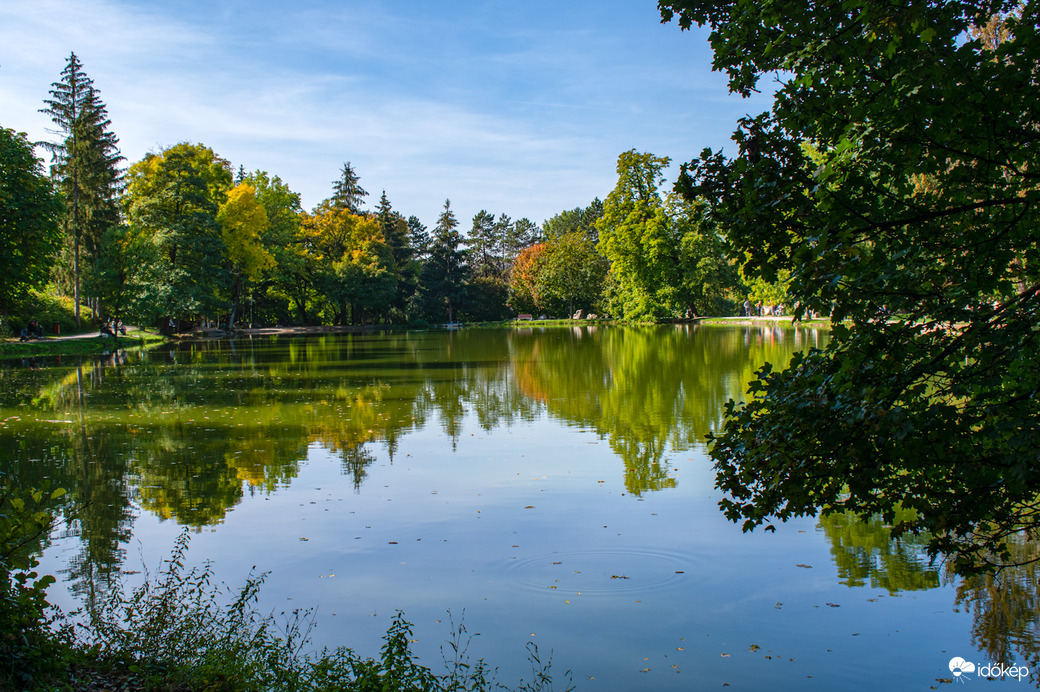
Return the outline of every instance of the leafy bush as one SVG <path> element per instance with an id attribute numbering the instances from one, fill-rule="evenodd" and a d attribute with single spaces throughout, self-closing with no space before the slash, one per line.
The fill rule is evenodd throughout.
<path id="1" fill-rule="evenodd" d="M 104 600 L 88 610 L 88 620 L 82 627 L 80 650 L 88 654 L 94 667 L 130 670 L 144 685 L 177 685 L 187 689 L 316 691 L 335 690 L 380 691 L 415 690 L 446 691 L 509 689 L 494 681 L 494 671 L 482 660 L 470 662 L 465 626 L 452 622 L 453 637 L 442 650 L 446 672 L 438 674 L 420 663 L 410 648 L 412 626 L 399 611 L 386 632 L 379 659 L 363 659 L 346 647 L 308 653 L 309 636 L 315 617 L 312 610 L 294 610 L 281 623 L 271 615 L 261 615 L 254 609 L 265 575 L 251 576 L 238 592 L 213 584 L 211 563 L 188 569 L 185 564 L 190 534 L 184 532 L 154 580 L 147 573 L 144 583 L 126 595 L 118 583 Z M 532 683 L 521 681 L 517 689 L 527 692 L 552 689 L 551 660 L 542 665 L 535 645 L 527 646 L 534 676 Z"/>
<path id="2" fill-rule="evenodd" d="M 75 307 L 72 297 L 59 295 L 52 285 L 43 291 L 33 291 L 13 308 L 10 319 L 10 330 L 16 335 L 32 320 L 37 320 L 43 327 L 45 334 L 53 333 L 53 325 L 58 324 L 62 334 L 77 331 L 75 320 Z M 81 323 L 90 328 L 93 324 L 93 313 L 89 307 L 81 305 Z"/>
<path id="3" fill-rule="evenodd" d="M 399 611 L 386 632 L 379 659 L 364 659 L 346 647 L 307 652 L 315 611 L 297 610 L 285 615 L 281 623 L 272 615 L 260 615 L 255 606 L 265 575 L 250 576 L 238 592 L 214 583 L 211 563 L 189 568 L 185 566 L 190 534 L 182 533 L 154 578 L 146 569 L 144 583 L 127 592 L 117 578 L 104 597 L 87 605 L 81 622 L 74 628 L 46 600 L 46 588 L 56 581 L 52 576 L 38 576 L 32 551 L 51 528 L 53 515 L 46 508 L 65 493 L 61 490 L 18 490 L 0 473 L 0 690 L 138 688 L 172 690 L 263 690 L 293 692 L 347 690 L 362 692 L 409 690 L 449 692 L 509 689 L 494 680 L 495 672 L 482 659 L 472 664 L 468 654 L 469 639 L 463 624 L 452 621 L 453 637 L 441 650 L 446 672 L 439 674 L 420 664 L 411 649 L 412 626 Z M 516 689 L 526 692 L 552 690 L 551 659 L 543 664 L 533 643 L 527 646 L 534 676 L 532 682 L 521 681 Z"/>
<path id="4" fill-rule="evenodd" d="M 0 473 L 0 688 L 25 689 L 63 664 L 67 631 L 52 627 L 57 620 L 46 601 L 46 588 L 55 581 L 54 576 L 40 576 L 36 571 L 39 562 L 30 551 L 32 544 L 47 533 L 51 525 L 53 515 L 45 508 L 64 494 L 63 490 L 38 489 L 23 491 L 15 489 L 5 474 Z"/>

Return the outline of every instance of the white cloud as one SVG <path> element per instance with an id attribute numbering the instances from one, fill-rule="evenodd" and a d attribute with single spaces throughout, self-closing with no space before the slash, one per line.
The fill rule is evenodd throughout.
<path id="1" fill-rule="evenodd" d="M 615 23 L 598 2 L 507 7 L 473 0 L 449 7 L 442 3 L 386 4 L 313 0 L 302 5 L 214 0 L 207 5 L 103 0 L 10 0 L 0 6 L 0 122 L 42 140 L 48 122 L 37 110 L 74 49 L 105 101 L 125 157 L 131 162 L 156 149 L 183 141 L 200 141 L 246 170 L 265 169 L 298 190 L 309 208 L 328 195 L 343 162 L 351 160 L 374 204 L 384 188 L 396 209 L 433 225 L 445 198 L 450 198 L 464 228 L 478 209 L 540 220 L 606 195 L 613 186 L 616 154 L 633 147 L 682 160 L 723 141 L 746 108 L 725 95 L 721 76 L 708 74 L 703 38 L 656 24 L 652 12 L 642 10 Z"/>

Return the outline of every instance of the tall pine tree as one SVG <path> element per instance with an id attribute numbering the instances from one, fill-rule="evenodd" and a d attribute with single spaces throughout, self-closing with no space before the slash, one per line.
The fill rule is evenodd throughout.
<path id="1" fill-rule="evenodd" d="M 90 267 L 98 261 L 105 232 L 119 222 L 116 198 L 120 181 L 119 163 L 123 160 L 118 148 L 118 139 L 111 131 L 106 108 L 75 54 L 71 53 L 59 81 L 52 84 L 51 95 L 41 112 L 50 116 L 57 128 L 54 133 L 62 137 L 60 142 L 43 144 L 53 157 L 52 174 L 66 199 L 68 211 L 65 223 L 66 234 L 72 247 L 72 286 L 77 324 L 80 323 L 80 293 L 83 270 L 80 254 L 86 254 Z"/>

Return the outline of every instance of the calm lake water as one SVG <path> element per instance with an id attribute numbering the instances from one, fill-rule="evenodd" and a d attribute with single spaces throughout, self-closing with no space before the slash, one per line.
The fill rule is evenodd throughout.
<path id="1" fill-rule="evenodd" d="M 263 611 L 318 607 L 315 646 L 348 646 L 374 656 L 397 609 L 415 624 L 415 648 L 424 663 L 438 669 L 451 615 L 475 635 L 470 652 L 500 668 L 499 679 L 509 685 L 528 672 L 525 642 L 552 653 L 557 679 L 569 668 L 580 690 L 799 689 L 927 689 L 951 678 L 950 659 L 1036 666 L 1037 574 L 1030 569 L 971 584 L 955 582 L 923 556 L 919 541 L 890 542 L 883 525 L 840 518 L 795 520 L 770 533 L 744 533 L 721 516 L 704 439 L 761 363 L 785 364 L 795 350 L 823 344 L 827 332 L 776 326 L 588 327 L 257 338 L 180 344 L 80 363 L 49 361 L 36 370 L 13 362 L 0 368 L 0 464 L 28 484 L 45 478 L 70 490 L 69 522 L 58 527 L 45 548 L 42 568 L 60 578 L 53 599 L 70 608 L 108 575 L 120 573 L 131 584 L 145 565 L 154 570 L 186 526 L 192 531 L 190 559 L 211 560 L 219 580 L 238 587 L 254 569 L 269 574 L 260 598 Z M 1005 684 L 1033 687 L 1034 677 Z M 973 672 L 955 681 L 984 682 Z"/>

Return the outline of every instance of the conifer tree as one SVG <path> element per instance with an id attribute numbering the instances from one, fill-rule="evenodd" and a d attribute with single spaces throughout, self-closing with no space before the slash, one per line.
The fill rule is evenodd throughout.
<path id="1" fill-rule="evenodd" d="M 431 239 L 426 227 L 417 216 L 412 215 L 408 217 L 407 222 L 410 244 L 417 259 L 423 260 L 428 256 Z"/>
<path id="2" fill-rule="evenodd" d="M 468 268 L 466 264 L 466 251 L 462 247 L 462 237 L 458 230 L 458 222 L 450 206 L 450 200 L 446 200 L 444 207 L 434 231 L 434 236 L 430 249 L 430 255 L 423 267 L 420 279 L 419 292 L 422 304 L 427 314 L 434 319 L 439 319 L 446 314 L 449 323 L 454 321 L 457 309 L 465 295 L 465 286 L 468 275 Z"/>
<path id="3" fill-rule="evenodd" d="M 376 211 L 376 215 L 385 240 L 392 253 L 396 283 L 396 293 L 391 308 L 395 310 L 398 316 L 402 316 L 406 309 L 409 298 L 414 294 L 417 283 L 419 268 L 413 260 L 415 253 L 411 243 L 409 225 L 403 215 L 393 209 L 384 190 Z"/>
<path id="4" fill-rule="evenodd" d="M 359 184 L 359 177 L 352 167 L 351 162 L 345 162 L 339 179 L 333 183 L 333 195 L 330 201 L 333 208 L 339 210 L 346 210 L 353 214 L 362 214 L 363 199 L 369 194 Z"/>
<path id="5" fill-rule="evenodd" d="M 75 54 L 71 53 L 60 80 L 52 84 L 51 98 L 44 100 L 46 107 L 40 111 L 50 116 L 57 128 L 54 133 L 64 138 L 58 143 L 43 143 L 53 156 L 52 174 L 66 199 L 68 210 L 65 222 L 66 234 L 72 246 L 73 293 L 77 325 L 80 321 L 81 249 L 85 249 L 90 262 L 97 262 L 105 232 L 118 223 L 118 208 L 116 198 L 120 181 L 119 163 L 123 160 L 118 148 L 118 139 L 110 129 L 111 124 L 104 104 Z"/>

